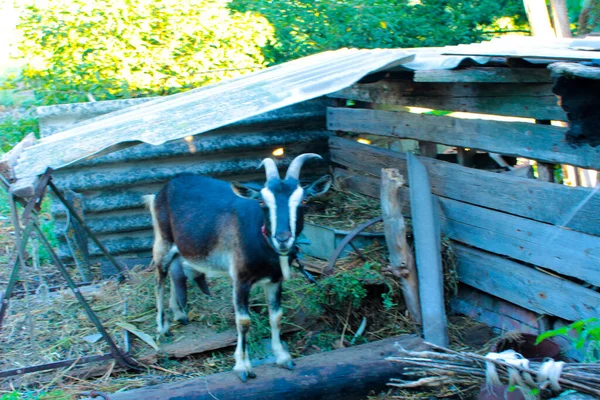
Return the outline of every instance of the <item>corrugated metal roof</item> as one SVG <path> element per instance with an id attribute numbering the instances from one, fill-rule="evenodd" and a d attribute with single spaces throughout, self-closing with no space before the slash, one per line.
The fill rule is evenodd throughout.
<path id="1" fill-rule="evenodd" d="M 41 174 L 49 167 L 57 169 L 78 161 L 143 142 L 156 145 L 215 129 L 256 115 L 338 91 L 354 83 L 370 73 L 388 69 L 455 68 L 467 58 L 456 56 L 440 56 L 436 49 L 418 51 L 399 49 L 385 49 L 367 50 L 344 49 L 310 56 L 236 78 L 186 92 L 154 100 L 86 121 L 72 128 L 45 138 L 23 152 L 15 169 L 17 179 Z M 482 64 L 490 59 L 485 57 L 476 57 L 474 62 Z M 83 105 L 71 105 L 71 107 L 86 107 Z"/>
<path id="2" fill-rule="evenodd" d="M 386 70 L 422 70 L 453 69 L 463 64 L 485 64 L 494 56 L 569 59 L 585 59 L 598 58 L 598 52 L 588 52 L 568 49 L 568 41 L 541 42 L 535 38 L 520 37 L 495 40 L 479 44 L 441 48 L 360 50 L 346 49 L 322 53 L 186 92 L 153 100 L 89 120 L 63 132 L 41 139 L 37 144 L 23 151 L 15 170 L 18 179 L 42 174 L 49 166 L 56 169 L 69 165 L 75 162 L 143 142 L 155 145 L 208 131 L 270 111 L 335 92 L 351 85 L 370 73 Z M 86 106 L 74 104 L 73 108 Z"/>
<path id="3" fill-rule="evenodd" d="M 472 56 L 507 57 L 513 58 L 563 60 L 585 61 L 595 59 L 600 59 L 600 51 L 598 51 L 598 38 L 594 37 L 571 39 L 545 39 L 536 37 L 520 36 L 509 36 L 491 40 L 486 42 L 466 45 L 450 46 L 441 49 L 441 54 L 453 55 Z"/>

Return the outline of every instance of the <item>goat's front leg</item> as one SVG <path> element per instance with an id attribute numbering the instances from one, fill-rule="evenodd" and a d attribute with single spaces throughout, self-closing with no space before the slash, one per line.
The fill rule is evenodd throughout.
<path id="1" fill-rule="evenodd" d="M 235 352 L 235 359 L 236 363 L 234 369 L 240 379 L 244 382 L 249 378 L 255 378 L 256 374 L 253 373 L 248 353 L 247 336 L 250 326 L 249 303 L 249 299 L 251 284 L 246 282 L 241 282 L 235 279 L 233 294 L 236 324 L 238 336 L 237 345 Z"/>
<path id="2" fill-rule="evenodd" d="M 294 367 L 294 363 L 289 352 L 285 350 L 281 342 L 280 336 L 282 312 L 281 308 L 282 286 L 282 281 L 275 283 L 265 283 L 264 288 L 269 310 L 269 315 L 272 338 L 272 350 L 276 358 L 276 364 L 291 371 Z"/>

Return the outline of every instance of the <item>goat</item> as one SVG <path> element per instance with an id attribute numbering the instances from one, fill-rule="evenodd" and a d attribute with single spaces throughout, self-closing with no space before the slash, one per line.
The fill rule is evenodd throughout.
<path id="1" fill-rule="evenodd" d="M 250 328 L 249 299 L 251 287 L 257 283 L 262 284 L 267 298 L 272 338 L 272 348 L 279 366 L 292 370 L 294 365 L 289 352 L 284 349 L 280 340 L 282 281 L 290 278 L 290 261 L 295 255 L 295 242 L 303 227 L 303 206 L 308 198 L 325 193 L 332 186 L 329 174 L 302 188 L 299 181 L 300 170 L 306 159 L 321 158 L 318 154 L 307 153 L 296 157 L 289 166 L 285 178 L 281 179 L 274 160 L 266 157 L 258 167 L 265 166 L 266 183 L 260 190 L 234 182 L 230 183 L 199 175 L 182 175 L 172 179 L 155 195 L 143 196 L 151 213 L 154 232 L 153 257 L 156 273 L 157 330 L 161 334 L 168 334 L 169 328 L 164 307 L 165 278 L 170 275 L 171 282 L 170 307 L 176 321 L 187 324 L 187 279 L 193 279 L 204 293 L 209 294 L 205 277 L 216 274 L 229 275 L 233 282 L 233 299 L 238 337 L 234 370 L 242 381 L 255 377 L 248 355 L 246 336 Z"/>

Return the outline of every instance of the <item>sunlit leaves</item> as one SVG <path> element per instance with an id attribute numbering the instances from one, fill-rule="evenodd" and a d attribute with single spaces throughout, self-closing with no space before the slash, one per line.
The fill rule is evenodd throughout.
<path id="1" fill-rule="evenodd" d="M 22 17 L 19 29 L 23 36 L 20 47 L 21 53 L 28 63 L 23 75 L 27 84 L 37 89 L 36 93 L 43 103 L 86 101 L 90 92 L 96 99 L 109 99 L 157 94 L 162 95 L 189 88 L 196 87 L 264 67 L 263 47 L 272 41 L 273 28 L 264 18 L 256 14 L 235 12 L 228 9 L 226 0 L 54 0 L 42 6 L 34 3 L 22 7 Z"/>

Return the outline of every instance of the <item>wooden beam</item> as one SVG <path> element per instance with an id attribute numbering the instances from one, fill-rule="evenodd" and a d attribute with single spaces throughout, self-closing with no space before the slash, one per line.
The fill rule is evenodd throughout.
<path id="1" fill-rule="evenodd" d="M 313 355 L 296 359 L 295 371 L 288 371 L 273 365 L 262 365 L 253 369 L 258 378 L 242 384 L 234 373 L 227 372 L 171 383 L 157 385 L 110 395 L 111 400 L 138 399 L 153 400 L 183 399 L 187 398 L 212 400 L 216 398 L 223 400 L 237 400 L 242 398 L 246 400 L 268 400 L 317 398 L 338 399 L 362 399 L 372 391 L 384 390 L 389 378 L 403 378 L 403 365 L 389 361 L 385 358 L 396 354 L 398 346 L 408 350 L 419 351 L 427 349 L 422 340 L 412 335 L 403 335 L 363 345 Z"/>
<path id="2" fill-rule="evenodd" d="M 391 111 L 331 108 L 327 112 L 327 125 L 330 130 L 373 134 L 391 137 L 428 141 L 452 146 L 467 147 L 506 155 L 519 156 L 551 163 L 564 163 L 592 169 L 600 169 L 600 149 L 585 145 L 575 147 L 565 142 L 566 128 L 526 123 L 454 118 L 450 117 Z"/>
<path id="3" fill-rule="evenodd" d="M 406 232 L 406 226 L 402 212 L 403 205 L 399 192 L 406 182 L 396 169 L 383 169 L 381 175 L 381 192 L 380 197 L 386 242 L 390 255 L 390 267 L 395 276 L 400 278 L 403 297 L 408 310 L 414 321 L 418 324 L 422 323 L 419 295 L 419 287 L 417 271 L 413 252 L 407 241 Z"/>
<path id="4" fill-rule="evenodd" d="M 332 93 L 330 97 L 380 104 L 396 105 L 406 107 L 423 107 L 439 110 L 457 111 L 522 117 L 538 119 L 545 119 L 567 121 L 566 114 L 558 104 L 556 97 L 553 93 L 551 84 L 541 84 L 523 83 L 519 84 L 499 83 L 438 83 L 416 82 L 405 80 L 383 80 L 375 83 L 365 84 L 355 84 L 338 92 Z"/>
<path id="5" fill-rule="evenodd" d="M 511 68 L 477 67 L 455 70 L 431 70 L 415 71 L 414 78 L 414 82 L 472 83 L 551 83 L 550 72 L 544 68 Z"/>
<path id="6" fill-rule="evenodd" d="M 422 158 L 430 177 L 433 193 L 440 196 L 496 210 L 555 225 L 562 226 L 582 232 L 600 236 L 600 197 L 600 193 L 590 188 L 571 187 L 470 168 L 438 160 Z M 401 174 L 407 175 L 406 158 L 404 154 L 363 144 L 333 136 L 330 140 L 330 151 L 333 162 L 348 168 L 379 178 L 382 168 L 397 168 Z M 361 185 L 376 188 L 374 197 L 379 198 L 379 181 L 367 182 L 363 179 Z M 361 180 L 357 177 L 352 179 Z"/>
<path id="7" fill-rule="evenodd" d="M 407 153 L 409 174 L 412 226 L 419 285 L 419 294 L 421 309 L 423 333 L 425 340 L 439 346 L 448 347 L 449 341 L 447 319 L 444 303 L 444 282 L 441 254 L 441 243 L 440 222 L 438 212 L 438 206 L 432 194 L 428 175 L 425 166 L 411 153 Z"/>
<path id="8" fill-rule="evenodd" d="M 557 316 L 571 321 L 593 317 L 597 317 L 600 306 L 600 294 L 590 289 L 558 277 L 550 275 L 518 263 L 478 250 L 459 245 L 454 245 L 453 249 L 457 257 L 459 280 L 464 283 L 490 294 L 538 313 Z"/>

